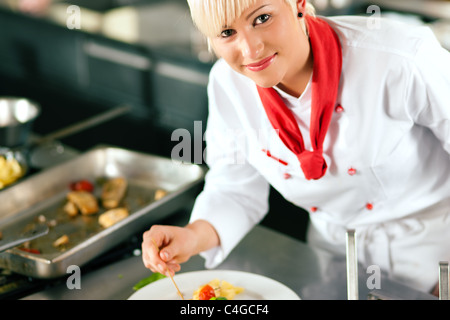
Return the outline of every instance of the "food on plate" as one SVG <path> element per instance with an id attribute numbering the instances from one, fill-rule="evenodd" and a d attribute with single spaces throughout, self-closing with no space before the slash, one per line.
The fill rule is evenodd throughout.
<path id="1" fill-rule="evenodd" d="M 79 211 L 84 215 L 88 215 L 97 213 L 99 211 L 99 207 L 97 199 L 92 193 L 85 191 L 72 191 L 67 194 L 67 199 L 74 204 Z"/>
<path id="2" fill-rule="evenodd" d="M 63 235 L 53 242 L 53 246 L 55 247 L 59 247 L 69 243 L 69 237 L 67 235 Z"/>
<path id="3" fill-rule="evenodd" d="M 128 210 L 125 208 L 115 208 L 107 211 L 100 215 L 98 220 L 100 225 L 105 228 L 109 227 L 122 220 L 128 216 L 129 214 Z"/>
<path id="4" fill-rule="evenodd" d="M 120 202 L 124 196 L 127 188 L 127 182 L 125 178 L 121 177 L 116 177 L 118 178 L 113 178 L 106 181 L 103 186 L 102 191 L 101 198 L 103 207 L 110 209 L 115 208 L 119 206 Z"/>
<path id="5" fill-rule="evenodd" d="M 133 290 L 137 291 L 138 290 L 142 288 L 151 283 L 161 279 L 166 278 L 166 276 L 160 273 L 156 272 L 154 273 L 153 273 L 148 277 L 142 279 L 137 283 L 133 286 Z"/>
<path id="6" fill-rule="evenodd" d="M 24 175 L 25 171 L 17 160 L 13 158 L 8 159 L 0 155 L 0 189 L 1 189 L 14 182 L 20 178 Z"/>
<path id="7" fill-rule="evenodd" d="M 230 283 L 224 280 L 215 279 L 206 284 L 201 286 L 196 290 L 194 292 L 193 296 L 193 300 L 233 300 L 236 295 L 244 291 L 244 288 L 234 286 Z"/>
<path id="8" fill-rule="evenodd" d="M 195 292 L 194 295 L 194 300 L 211 300 L 216 297 L 215 291 L 209 284 L 205 285 L 199 290 L 198 295 Z"/>
<path id="9" fill-rule="evenodd" d="M 162 189 L 157 189 L 159 190 L 156 190 L 154 198 L 155 200 L 159 200 L 160 199 L 167 195 L 167 191 Z"/>

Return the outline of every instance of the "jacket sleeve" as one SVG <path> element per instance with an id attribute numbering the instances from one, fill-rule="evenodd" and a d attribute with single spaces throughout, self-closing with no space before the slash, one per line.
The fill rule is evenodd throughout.
<path id="1" fill-rule="evenodd" d="M 415 57 L 407 94 L 406 99 L 414 118 L 414 122 L 425 127 L 429 128 L 440 141 L 445 150 L 450 154 L 450 52 L 443 48 L 435 38 L 432 36 L 424 40 Z"/>
<path id="2" fill-rule="evenodd" d="M 209 168 L 205 178 L 204 188 L 197 198 L 194 205 L 190 220 L 191 222 L 200 219 L 210 222 L 216 230 L 220 239 L 220 246 L 201 253 L 201 256 L 205 258 L 205 268 L 213 268 L 222 262 L 237 244 L 264 216 L 268 210 L 269 183 L 246 160 L 245 142 L 238 138 L 242 132 L 238 112 L 234 112 L 235 108 L 239 108 L 238 102 L 232 97 L 223 78 L 219 81 L 215 78 L 213 69 L 208 87 L 209 105 L 208 123 L 205 135 L 206 145 L 206 162 Z"/>

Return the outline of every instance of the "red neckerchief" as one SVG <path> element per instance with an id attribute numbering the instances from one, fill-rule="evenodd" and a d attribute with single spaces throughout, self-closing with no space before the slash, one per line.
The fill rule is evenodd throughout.
<path id="1" fill-rule="evenodd" d="M 342 64 L 342 53 L 339 38 L 333 29 L 322 19 L 306 16 L 306 21 L 309 33 L 311 47 L 314 60 L 312 83 L 312 95 L 310 129 L 310 135 L 312 151 L 305 150 L 303 138 L 297 123 L 291 111 L 285 104 L 274 88 L 264 88 L 257 86 L 258 92 L 268 117 L 273 127 L 278 130 L 281 140 L 295 154 L 299 160 L 306 179 L 319 179 L 324 176 L 327 169 L 327 165 L 323 157 L 323 144 L 332 116 L 337 96 Z"/>

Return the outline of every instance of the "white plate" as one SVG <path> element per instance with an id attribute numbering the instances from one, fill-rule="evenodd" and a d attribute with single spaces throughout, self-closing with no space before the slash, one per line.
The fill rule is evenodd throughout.
<path id="1" fill-rule="evenodd" d="M 174 280 L 183 295 L 185 299 L 192 299 L 193 292 L 203 285 L 214 279 L 224 280 L 236 286 L 245 288 L 243 292 L 235 296 L 235 300 L 300 300 L 300 297 L 293 291 L 282 283 L 266 277 L 256 274 L 238 271 L 218 270 L 206 270 L 176 274 Z M 137 291 L 129 297 L 129 300 L 180 300 L 175 287 L 170 278 L 164 278 L 151 283 Z"/>

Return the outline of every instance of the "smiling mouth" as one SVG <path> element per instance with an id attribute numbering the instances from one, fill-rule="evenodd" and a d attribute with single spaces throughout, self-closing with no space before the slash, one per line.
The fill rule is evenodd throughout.
<path id="1" fill-rule="evenodd" d="M 275 52 L 275 54 L 271 56 L 259 61 L 260 62 L 245 65 L 245 67 L 251 71 L 257 72 L 265 69 L 271 65 L 275 58 L 277 54 Z"/>

